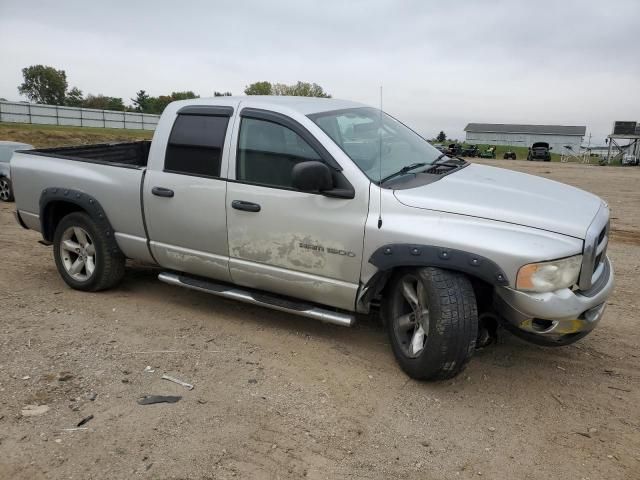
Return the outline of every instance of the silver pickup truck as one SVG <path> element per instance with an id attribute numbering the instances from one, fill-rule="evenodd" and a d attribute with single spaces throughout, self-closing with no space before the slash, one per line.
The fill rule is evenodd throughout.
<path id="1" fill-rule="evenodd" d="M 174 102 L 165 109 L 152 141 L 15 152 L 11 165 L 19 224 L 42 233 L 45 242 L 51 243 L 57 268 L 64 281 L 74 289 L 93 291 L 114 287 L 124 275 L 126 257 L 161 266 L 160 281 L 345 326 L 352 326 L 358 313 L 381 312 L 394 354 L 402 369 L 414 379 L 451 378 L 464 368 L 477 346 L 485 344 L 499 323 L 524 339 L 544 345 L 567 345 L 585 336 L 599 322 L 613 286 L 613 270 L 606 255 L 610 210 L 600 198 L 570 186 L 507 170 L 469 163 L 440 152 L 404 124 L 377 109 L 342 100 L 287 97 L 228 97 Z"/>

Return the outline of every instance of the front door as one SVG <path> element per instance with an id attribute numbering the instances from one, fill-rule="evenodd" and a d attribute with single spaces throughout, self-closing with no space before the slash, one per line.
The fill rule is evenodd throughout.
<path id="1" fill-rule="evenodd" d="M 302 137 L 310 135 L 300 124 L 273 116 L 262 117 L 253 113 L 242 113 L 232 144 L 238 147 L 230 156 L 230 171 L 235 169 L 235 181 L 228 182 L 227 199 L 227 211 L 230 270 L 233 283 L 349 310 L 354 309 L 361 268 L 364 228 L 368 207 L 368 192 L 357 192 L 354 199 L 335 198 L 294 190 L 291 181 L 292 167 L 299 162 L 311 160 L 325 161 L 327 155 Z"/>

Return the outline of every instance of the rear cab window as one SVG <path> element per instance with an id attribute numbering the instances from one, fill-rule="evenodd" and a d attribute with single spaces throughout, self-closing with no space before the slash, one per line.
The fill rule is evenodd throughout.
<path id="1" fill-rule="evenodd" d="M 218 178 L 220 177 L 223 148 L 229 121 L 229 116 L 215 115 L 179 114 L 176 119 L 169 137 L 165 158 L 164 171 L 179 174 Z"/>

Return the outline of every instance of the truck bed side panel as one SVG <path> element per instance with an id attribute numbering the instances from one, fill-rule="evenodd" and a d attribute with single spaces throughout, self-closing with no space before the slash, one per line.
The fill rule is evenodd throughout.
<path id="1" fill-rule="evenodd" d="M 39 202 L 43 189 L 52 187 L 65 188 L 80 191 L 92 196 L 100 203 L 116 233 L 116 239 L 125 256 L 142 260 L 151 260 L 147 247 L 142 215 L 140 190 L 144 169 L 123 168 L 106 164 L 100 164 L 20 153 L 16 153 L 12 159 L 11 166 L 17 208 L 29 227 L 39 230 Z"/>

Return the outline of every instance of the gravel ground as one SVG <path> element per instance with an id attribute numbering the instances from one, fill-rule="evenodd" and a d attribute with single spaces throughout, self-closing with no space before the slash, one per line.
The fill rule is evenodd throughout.
<path id="1" fill-rule="evenodd" d="M 257 478 L 447 479 L 470 478 L 511 479 L 640 479 L 640 363 L 637 282 L 640 262 L 640 169 L 496 160 L 489 163 L 541 175 L 581 187 L 606 198 L 613 210 L 613 237 L 609 251 L 617 272 L 617 287 L 600 327 L 574 346 L 550 349 L 526 344 L 502 331 L 498 344 L 477 352 L 466 371 L 451 382 L 422 383 L 409 380 L 394 363 L 384 330 L 373 320 L 365 320 L 349 330 L 165 285 L 154 279 L 159 270 L 132 262 L 122 285 L 111 291 L 93 294 L 69 290 L 56 273 L 50 248 L 37 244 L 38 234 L 20 229 L 12 219 L 13 204 L 0 204 L 0 297 L 2 309 L 0 344 L 0 479 L 72 478 L 79 479 Z M 178 403 L 141 406 L 135 401 L 144 394 L 182 395 Z M 191 391 L 160 378 L 164 372 L 196 385 Z M 49 410 L 37 417 L 21 414 L 26 405 L 46 405 Z M 79 430 L 70 430 L 89 414 L 94 417 Z"/>

